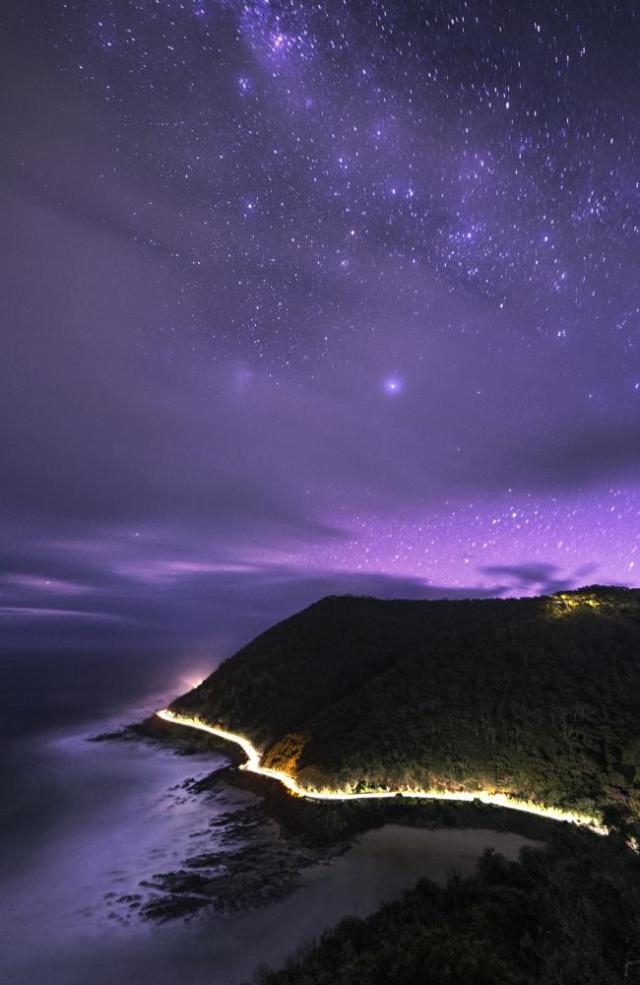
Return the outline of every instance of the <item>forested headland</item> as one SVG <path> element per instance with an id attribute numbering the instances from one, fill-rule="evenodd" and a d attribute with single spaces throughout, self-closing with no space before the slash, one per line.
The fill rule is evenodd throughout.
<path id="1" fill-rule="evenodd" d="M 303 785 L 368 790 L 407 788 L 484 789 L 599 816 L 612 826 L 629 830 L 640 820 L 640 591 L 594 586 L 549 597 L 497 600 L 390 601 L 358 597 L 328 597 L 269 629 L 225 662 L 198 687 L 173 703 L 173 709 L 248 736 L 263 752 L 262 763 L 292 772 Z"/>

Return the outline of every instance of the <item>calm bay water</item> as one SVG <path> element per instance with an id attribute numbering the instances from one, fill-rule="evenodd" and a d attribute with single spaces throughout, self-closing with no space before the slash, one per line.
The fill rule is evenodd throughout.
<path id="1" fill-rule="evenodd" d="M 125 706 L 117 693 L 102 696 L 101 714 L 87 717 L 86 708 L 95 708 L 94 680 L 77 681 L 61 702 L 43 688 L 37 716 L 27 714 L 35 706 L 25 701 L 25 670 L 23 664 L 12 685 L 4 674 L 3 696 L 11 711 L 3 717 L 2 810 L 0 817 L 0 947 L 3 983 L 26 985 L 45 980 L 50 985 L 124 985 L 149 979 L 161 985 L 225 985 L 249 978 L 259 962 L 279 964 L 304 942 L 349 913 L 365 915 L 424 875 L 443 881 L 451 871 L 470 872 L 485 846 L 490 845 L 514 857 L 526 840 L 515 835 L 470 830 L 428 831 L 389 826 L 363 835 L 351 851 L 328 866 L 317 866 L 304 873 L 304 885 L 287 899 L 253 911 L 224 917 L 204 912 L 191 921 L 154 925 L 132 918 L 126 921 L 126 908 L 116 902 L 118 896 L 139 891 L 140 882 L 158 872 L 174 869 L 201 844 L 211 848 L 210 819 L 250 796 L 236 791 L 196 797 L 183 789 L 184 780 L 207 773 L 223 762 L 212 756 L 181 757 L 146 744 L 89 743 L 87 736 L 142 716 L 165 702 L 167 695 L 152 689 L 153 681 L 141 681 L 137 701 Z"/>

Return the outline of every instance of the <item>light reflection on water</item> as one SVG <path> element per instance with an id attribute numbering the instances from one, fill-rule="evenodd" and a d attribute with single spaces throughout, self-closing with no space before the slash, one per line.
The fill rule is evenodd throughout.
<path id="1" fill-rule="evenodd" d="M 451 870 L 467 872 L 487 844 L 513 857 L 526 840 L 514 835 L 458 830 L 432 832 L 391 826 L 365 834 L 351 851 L 328 867 L 315 867 L 306 873 L 303 887 L 287 899 L 247 913 L 224 916 L 202 912 L 190 922 L 153 925 L 134 918 L 127 924 L 119 920 L 127 910 L 113 901 L 120 895 L 139 892 L 139 882 L 158 872 L 178 868 L 182 859 L 202 847 L 215 847 L 207 822 L 250 795 L 233 792 L 204 797 L 190 794 L 181 786 L 187 778 L 203 775 L 223 762 L 211 754 L 183 757 L 147 744 L 87 743 L 84 737 L 114 723 L 102 722 L 76 728 L 72 733 L 26 738 L 14 747 L 13 792 L 23 799 L 18 813 L 32 820 L 3 836 L 1 949 L 6 983 L 25 985 L 46 979 L 48 985 L 123 985 L 151 978 L 157 985 L 220 985 L 246 979 L 259 962 L 280 963 L 303 942 L 348 913 L 365 915 L 423 875 L 444 880 Z M 143 709 L 130 709 L 123 721 L 141 717 Z"/>

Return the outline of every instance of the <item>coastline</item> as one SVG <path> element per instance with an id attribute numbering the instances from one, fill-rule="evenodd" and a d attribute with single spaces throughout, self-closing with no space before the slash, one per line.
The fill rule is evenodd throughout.
<path id="1" fill-rule="evenodd" d="M 570 819 L 559 812 L 541 809 L 539 805 L 513 804 L 505 798 L 441 791 L 414 791 L 350 794 L 344 791 L 302 791 L 290 776 L 284 783 L 279 771 L 260 768 L 260 753 L 247 738 L 199 721 L 189 721 L 165 708 L 159 713 L 116 734 L 97 738 L 146 739 L 172 747 L 178 754 L 189 755 L 207 750 L 223 754 L 228 764 L 188 784 L 189 793 L 204 794 L 233 789 L 254 795 L 249 805 L 227 813 L 222 821 L 226 829 L 224 850 L 213 849 L 183 860 L 173 871 L 158 873 L 150 884 L 157 894 L 153 905 L 139 910 L 142 917 L 156 921 L 188 918 L 205 907 L 219 913 L 249 911 L 288 896 L 303 884 L 309 867 L 326 865 L 349 851 L 363 834 L 392 824 L 408 829 L 485 831 L 500 835 L 513 834 L 545 845 L 558 836 L 598 837 L 609 833 L 605 828 Z"/>
<path id="2" fill-rule="evenodd" d="M 489 837 L 513 835 L 540 842 L 548 840 L 551 826 L 548 819 L 501 809 L 476 801 L 453 801 L 405 797 L 337 799 L 313 799 L 294 795 L 274 777 L 243 768 L 241 748 L 204 729 L 189 731 L 168 717 L 155 716 L 116 732 L 95 736 L 94 740 L 147 741 L 173 749 L 179 755 L 187 757 L 207 751 L 224 754 L 227 764 L 216 768 L 202 778 L 184 783 L 185 791 L 198 795 L 233 789 L 253 795 L 248 803 L 227 812 L 215 822 L 215 828 L 224 829 L 223 846 L 204 847 L 195 855 L 183 858 L 173 870 L 156 873 L 142 888 L 153 891 L 153 899 L 146 904 L 135 904 L 141 918 L 156 922 L 188 919 L 205 909 L 222 914 L 252 910 L 288 897 L 304 883 L 305 873 L 314 867 L 325 866 L 351 850 L 361 835 L 391 825 L 428 831 L 464 830 L 485 831 Z"/>

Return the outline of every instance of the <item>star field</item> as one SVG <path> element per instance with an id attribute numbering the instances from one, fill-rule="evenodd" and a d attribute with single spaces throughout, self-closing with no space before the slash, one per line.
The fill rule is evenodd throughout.
<path id="1" fill-rule="evenodd" d="M 259 357 L 284 366 L 322 341 L 318 320 L 343 321 L 342 297 L 365 292 L 373 276 L 390 290 L 386 309 L 393 314 L 402 297 L 415 300 L 411 330 L 423 334 L 430 300 L 423 279 L 437 278 L 449 293 L 483 297 L 496 320 L 495 337 L 513 332 L 525 351 L 542 336 L 582 344 L 585 330 L 621 355 L 636 351 L 640 299 L 626 281 L 636 259 L 640 237 L 637 114 L 631 81 L 638 72 L 638 55 L 628 40 L 639 32 L 634 6 L 595 5 L 599 12 L 581 16 L 579 8 L 548 6 L 544 17 L 534 14 L 538 5 L 472 4 L 214 3 L 64 4 L 54 27 L 65 73 L 77 76 L 91 96 L 116 107 L 121 124 L 115 170 L 126 167 L 163 193 L 184 196 L 184 211 L 172 215 L 172 233 L 183 241 L 184 294 L 206 340 L 209 326 L 195 298 L 210 300 L 212 281 L 222 266 L 235 316 L 228 328 L 229 342 L 256 346 Z M 133 219 L 145 214 L 151 238 L 159 207 L 150 201 L 136 208 Z M 533 305 L 539 317 L 523 326 L 521 313 Z M 365 325 L 339 327 L 360 334 Z M 300 325 L 299 305 L 311 324 Z M 434 330 L 451 333 L 450 325 L 436 325 Z"/>

